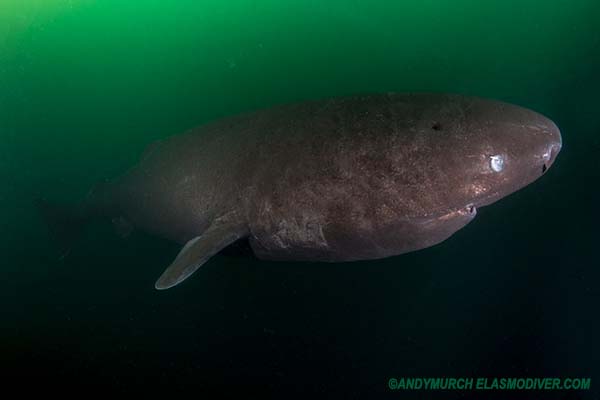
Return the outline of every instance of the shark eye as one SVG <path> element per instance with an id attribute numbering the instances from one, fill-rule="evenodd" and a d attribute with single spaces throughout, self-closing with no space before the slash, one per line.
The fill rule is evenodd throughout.
<path id="1" fill-rule="evenodd" d="M 490 156 L 490 166 L 492 170 L 496 172 L 500 172 L 504 169 L 504 165 L 505 161 L 503 156 L 501 155 L 492 155 L 494 156 Z"/>

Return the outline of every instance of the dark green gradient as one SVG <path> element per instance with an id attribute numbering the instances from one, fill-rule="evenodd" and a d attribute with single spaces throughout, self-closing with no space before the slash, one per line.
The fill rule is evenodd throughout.
<path id="1" fill-rule="evenodd" d="M 246 390 L 356 397 L 390 396 L 385 384 L 390 376 L 455 376 L 592 377 L 592 390 L 600 385 L 598 336 L 600 189 L 600 3 L 594 0 L 506 1 L 391 1 L 327 0 L 231 1 L 1 0 L 0 9 L 0 241 L 2 288 L 0 296 L 0 383 L 36 382 L 43 387 L 76 388 L 80 386 L 151 390 L 163 385 L 176 392 L 191 389 L 197 398 L 220 385 L 224 392 L 242 386 Z M 32 201 L 39 196 L 70 202 L 79 201 L 96 181 L 118 175 L 136 161 L 146 144 L 218 117 L 284 102 L 362 92 L 444 91 L 501 99 L 538 110 L 553 119 L 562 130 L 564 145 L 556 164 L 539 182 L 480 212 L 476 221 L 438 247 L 380 261 L 330 265 L 270 263 L 223 257 L 216 258 L 181 287 L 159 293 L 152 284 L 178 251 L 177 246 L 140 233 L 123 242 L 114 236 L 108 224 L 91 228 L 68 258 L 60 260 Z M 457 398 L 461 393 L 416 393 L 391 393 L 394 398 L 446 395 Z M 552 393 L 567 398 L 595 398 L 591 392 Z"/>

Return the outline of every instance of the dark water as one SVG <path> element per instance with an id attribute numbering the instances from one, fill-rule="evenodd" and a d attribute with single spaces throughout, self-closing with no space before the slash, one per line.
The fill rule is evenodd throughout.
<path id="1" fill-rule="evenodd" d="M 442 398 L 596 398 L 600 393 L 599 305 L 600 259 L 598 255 L 600 119 L 600 6 L 596 0 L 506 1 L 226 1 L 2 0 L 0 9 L 0 199 L 2 287 L 0 294 L 0 385 L 79 392 L 107 388 L 121 392 L 169 391 L 207 397 L 209 391 L 338 397 Z M 291 101 L 356 93 L 391 91 L 446 91 L 496 98 L 529 107 L 550 116 L 562 130 L 564 147 L 556 163 L 540 181 L 488 208 L 481 209 L 477 220 L 438 247 L 380 261 L 339 264 L 276 263 L 217 256 L 184 285 L 158 293 L 152 284 L 179 250 L 177 245 L 137 232 L 128 241 L 117 238 L 108 224 L 91 227 L 68 258 L 61 259 L 31 201 L 38 196 L 72 202 L 79 201 L 96 181 L 117 175 L 134 163 L 147 143 L 221 116 Z M 389 377 L 590 377 L 592 390 L 541 392 L 391 392 L 386 386 Z"/>

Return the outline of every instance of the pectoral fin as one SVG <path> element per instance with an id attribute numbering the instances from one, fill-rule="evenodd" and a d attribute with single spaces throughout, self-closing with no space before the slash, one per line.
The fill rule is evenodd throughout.
<path id="1" fill-rule="evenodd" d="M 247 234 L 246 230 L 235 225 L 219 222 L 215 222 L 200 236 L 198 236 L 188 241 L 179 253 L 173 262 L 163 273 L 156 283 L 154 288 L 161 290 L 170 288 L 180 283 L 192 274 L 210 258 L 224 248 Z"/>

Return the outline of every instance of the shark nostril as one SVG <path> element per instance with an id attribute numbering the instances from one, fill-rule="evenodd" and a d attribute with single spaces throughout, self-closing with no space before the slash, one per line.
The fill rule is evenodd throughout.
<path id="1" fill-rule="evenodd" d="M 550 159 L 553 160 L 557 156 L 561 149 L 562 145 L 561 143 L 556 143 L 552 145 L 550 149 Z"/>
<path id="2" fill-rule="evenodd" d="M 542 170 L 542 174 L 544 174 L 553 163 L 559 152 L 561 148 L 561 144 L 559 143 L 554 143 L 549 146 L 549 147 L 541 157 L 543 161 Z"/>

